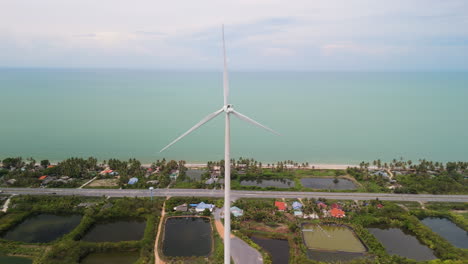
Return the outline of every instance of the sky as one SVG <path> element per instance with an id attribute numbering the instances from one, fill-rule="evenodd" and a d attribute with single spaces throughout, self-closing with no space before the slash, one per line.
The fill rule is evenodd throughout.
<path id="1" fill-rule="evenodd" d="M 221 25 L 224 24 L 229 66 L 231 70 L 246 71 L 462 71 L 468 70 L 468 0 L 396 0 L 388 1 L 366 0 L 293 0 L 289 1 L 265 0 L 240 0 L 234 1 L 212 0 L 182 1 L 136 0 L 132 1 L 116 0 L 0 0 L 0 67 L 93 68 L 139 68 L 165 70 L 219 70 L 222 66 Z"/>

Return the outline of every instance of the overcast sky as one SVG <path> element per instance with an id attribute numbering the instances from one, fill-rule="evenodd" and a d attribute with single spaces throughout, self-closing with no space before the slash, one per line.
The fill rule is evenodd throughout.
<path id="1" fill-rule="evenodd" d="M 353 70 L 404 71 L 436 70 L 451 71 L 468 70 L 468 0 L 393 0 L 389 1 L 367 0 L 318 1 L 304 0 L 300 1 L 250 0 L 225 1 L 217 0 L 177 1 L 131 0 L 0 0 L 0 67 L 89 67 L 148 68 L 174 70 L 219 70 L 222 65 L 221 36 L 221 24 L 225 24 L 229 68 L 235 70 L 308 70 L 343 71 Z"/>

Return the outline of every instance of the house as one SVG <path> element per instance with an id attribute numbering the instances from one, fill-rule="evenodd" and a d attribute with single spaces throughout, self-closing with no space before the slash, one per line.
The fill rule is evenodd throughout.
<path id="1" fill-rule="evenodd" d="M 186 203 L 179 205 L 173 208 L 175 210 L 173 211 L 186 212 L 188 209 L 188 207 Z"/>
<path id="2" fill-rule="evenodd" d="M 292 207 L 294 210 L 298 210 L 302 209 L 303 205 L 299 202 L 296 201 L 292 203 Z"/>
<path id="3" fill-rule="evenodd" d="M 215 206 L 216 205 L 211 204 L 207 204 L 203 202 L 199 203 L 195 208 L 196 213 L 197 212 L 202 212 L 206 210 L 204 209 L 208 209 L 211 213 L 212 212 Z"/>
<path id="4" fill-rule="evenodd" d="M 311 214 L 306 215 L 308 214 L 305 214 L 303 217 L 306 219 L 319 219 L 319 217 L 317 213 L 313 213 Z"/>
<path id="5" fill-rule="evenodd" d="M 342 206 L 336 203 L 333 203 L 331 206 L 332 210 L 333 208 L 342 209 L 341 207 Z"/>
<path id="6" fill-rule="evenodd" d="M 243 210 L 235 206 L 234 206 L 230 208 L 231 213 L 236 217 L 244 216 L 243 215 Z"/>
<path id="7" fill-rule="evenodd" d="M 130 178 L 128 184 L 131 185 L 132 185 L 138 182 L 138 178 L 134 177 L 132 178 Z"/>
<path id="8" fill-rule="evenodd" d="M 155 185 L 159 183 L 159 180 L 150 180 L 146 182 L 146 184 L 150 184 Z"/>
<path id="9" fill-rule="evenodd" d="M 169 176 L 171 180 L 176 180 L 179 175 L 179 170 L 172 170 L 170 176 Z"/>
<path id="10" fill-rule="evenodd" d="M 326 209 L 327 207 L 328 206 L 324 203 L 320 201 L 317 201 L 317 206 L 322 209 Z"/>
<path id="11" fill-rule="evenodd" d="M 297 211 L 294 211 L 294 216 L 297 217 L 303 217 L 303 212 L 299 210 L 295 210 Z"/>
<path id="12" fill-rule="evenodd" d="M 41 180 L 45 180 L 48 176 L 46 175 L 42 175 L 44 176 L 41 176 L 37 179 Z"/>
<path id="13" fill-rule="evenodd" d="M 383 208 L 384 206 L 382 204 L 378 204 L 377 207 L 379 209 Z"/>
<path id="14" fill-rule="evenodd" d="M 343 210 L 336 208 L 334 208 L 330 210 L 330 215 L 333 217 L 337 218 L 341 218 L 345 217 L 345 212 Z"/>
<path id="15" fill-rule="evenodd" d="M 10 179 L 5 182 L 10 185 L 15 184 L 17 180 L 15 179 Z"/>
<path id="16" fill-rule="evenodd" d="M 106 169 L 104 170 L 99 173 L 100 175 L 104 175 L 109 174 L 113 172 L 114 171 L 110 169 Z"/>
<path id="17" fill-rule="evenodd" d="M 277 201 L 275 201 L 275 205 L 279 211 L 285 211 L 287 207 L 286 203 Z"/>
<path id="18" fill-rule="evenodd" d="M 382 171 L 378 171 L 373 173 L 372 174 L 376 176 L 380 176 L 384 178 L 389 178 L 389 176 L 387 172 Z"/>

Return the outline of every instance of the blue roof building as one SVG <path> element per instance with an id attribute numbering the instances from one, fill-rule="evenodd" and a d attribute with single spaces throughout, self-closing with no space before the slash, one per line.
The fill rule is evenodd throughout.
<path id="1" fill-rule="evenodd" d="M 132 178 L 130 178 L 128 184 L 131 185 L 132 185 L 138 182 L 138 178 L 134 177 Z"/>
<path id="2" fill-rule="evenodd" d="M 197 213 L 198 212 L 202 212 L 206 209 L 210 209 L 209 210 L 211 213 L 215 206 L 216 205 L 211 204 L 207 204 L 203 202 L 202 202 L 198 204 L 195 209 Z"/>
<path id="3" fill-rule="evenodd" d="M 230 208 L 231 213 L 236 217 L 244 216 L 243 215 L 243 210 L 235 206 L 234 206 Z"/>
<path id="4" fill-rule="evenodd" d="M 292 203 L 292 208 L 295 210 L 299 210 L 304 206 L 299 202 L 296 201 Z"/>

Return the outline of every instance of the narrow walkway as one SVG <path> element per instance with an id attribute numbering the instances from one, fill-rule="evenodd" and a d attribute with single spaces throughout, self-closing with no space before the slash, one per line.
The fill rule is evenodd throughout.
<path id="1" fill-rule="evenodd" d="M 159 239 L 161 232 L 162 227 L 165 214 L 165 202 L 164 202 L 160 219 L 157 232 L 154 249 L 155 259 L 155 264 L 165 264 L 165 262 L 160 258 L 158 250 L 158 245 Z M 168 197 L 166 197 L 166 200 L 170 198 Z"/>
<path id="2" fill-rule="evenodd" d="M 426 208 L 425 207 L 425 203 L 422 201 L 418 201 L 421 206 L 421 209 L 425 210 Z"/>
<path id="3" fill-rule="evenodd" d="M 95 176 L 95 177 L 83 184 L 82 186 L 78 187 L 78 189 L 82 189 L 84 187 L 89 184 L 96 179 L 97 179 L 98 176 Z"/>
<path id="4" fill-rule="evenodd" d="M 235 264 L 263 264 L 263 259 L 260 253 L 245 242 L 242 239 L 238 238 L 231 234 L 231 256 Z M 223 212 L 223 208 L 219 209 L 215 209 L 214 215 L 215 221 L 215 226 L 221 238 L 224 239 L 224 227 L 221 221 L 220 213 Z"/>
<path id="5" fill-rule="evenodd" d="M 10 196 L 5 202 L 2 209 L 3 210 L 1 211 L 6 213 L 9 207 L 10 202 L 12 197 L 15 196 L 14 194 Z"/>

